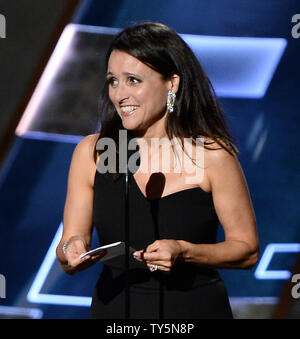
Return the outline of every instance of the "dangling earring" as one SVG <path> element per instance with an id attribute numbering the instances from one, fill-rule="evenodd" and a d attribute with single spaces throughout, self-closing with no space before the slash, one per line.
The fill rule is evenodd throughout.
<path id="1" fill-rule="evenodd" d="M 172 113 L 174 111 L 174 107 L 176 96 L 176 94 L 171 91 L 168 91 L 167 102 L 167 108 L 169 113 Z"/>

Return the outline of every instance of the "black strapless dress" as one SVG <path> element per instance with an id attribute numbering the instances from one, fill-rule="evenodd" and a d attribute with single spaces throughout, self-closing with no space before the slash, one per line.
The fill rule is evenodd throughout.
<path id="1" fill-rule="evenodd" d="M 130 257 L 130 319 L 184 319 L 233 318 L 225 286 L 218 273 L 215 269 L 203 267 L 185 263 L 179 263 L 169 272 L 156 271 L 152 272 L 142 263 Z M 193 243 L 204 244 L 215 243 L 219 221 L 214 208 L 212 194 L 204 191 L 200 188 L 191 188 L 168 195 L 158 199 L 149 200 L 144 196 L 132 176 L 129 182 L 129 199 L 130 245 L 137 250 L 143 249 L 157 239 L 170 239 L 185 240 Z M 125 179 L 124 175 L 114 182 L 110 176 L 101 174 L 96 170 L 94 189 L 94 222 L 101 245 L 125 240 Z M 125 294 L 126 288 L 125 256 L 105 262 L 93 294 L 91 309 L 91 318 L 114 319 L 125 319 Z"/>

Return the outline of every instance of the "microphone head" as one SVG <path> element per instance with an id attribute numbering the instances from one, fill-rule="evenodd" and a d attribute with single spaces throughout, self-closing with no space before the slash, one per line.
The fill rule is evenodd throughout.
<path id="1" fill-rule="evenodd" d="M 133 136 L 131 131 L 126 129 L 120 129 L 119 132 L 119 173 L 125 173 L 129 175 L 136 173 L 140 166 L 140 157 L 139 146 L 135 137 Z"/>
<path id="2" fill-rule="evenodd" d="M 119 129 L 119 137 L 118 144 L 113 138 L 105 137 L 99 139 L 96 145 L 96 150 L 102 151 L 100 156 L 97 161 L 97 171 L 103 174 L 112 174 L 114 178 L 114 176 L 118 177 L 122 174 L 127 174 L 132 175 L 137 172 L 140 166 L 140 157 L 139 146 L 136 139 L 131 132 L 125 129 Z"/>
<path id="3" fill-rule="evenodd" d="M 129 139 L 128 138 L 127 151 L 127 156 L 128 154 L 127 163 L 127 167 L 126 167 L 128 175 L 132 175 L 137 172 L 140 166 L 140 157 L 139 146 L 136 140 L 137 139 L 133 137 Z"/>

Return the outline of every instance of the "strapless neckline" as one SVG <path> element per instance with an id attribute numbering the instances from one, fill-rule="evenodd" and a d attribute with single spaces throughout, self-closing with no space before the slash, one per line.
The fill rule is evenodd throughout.
<path id="1" fill-rule="evenodd" d="M 178 195 L 182 194 L 186 192 L 190 192 L 196 190 L 198 190 L 204 194 L 208 196 L 211 196 L 212 194 L 211 192 L 207 192 L 203 190 L 200 186 L 189 188 L 188 188 L 170 193 L 157 198 L 150 198 L 146 197 L 142 190 L 140 188 L 135 179 L 133 175 L 132 176 L 132 180 L 139 193 L 145 200 L 150 201 L 163 200 L 174 197 Z"/>

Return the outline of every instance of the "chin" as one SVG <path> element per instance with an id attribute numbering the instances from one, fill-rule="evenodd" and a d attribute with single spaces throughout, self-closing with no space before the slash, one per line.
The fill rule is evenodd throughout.
<path id="1" fill-rule="evenodd" d="M 128 121 L 128 120 L 126 121 L 122 120 L 122 124 L 125 129 L 130 130 L 137 130 L 139 129 L 139 125 L 134 121 Z"/>

